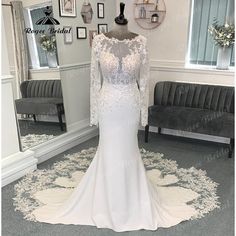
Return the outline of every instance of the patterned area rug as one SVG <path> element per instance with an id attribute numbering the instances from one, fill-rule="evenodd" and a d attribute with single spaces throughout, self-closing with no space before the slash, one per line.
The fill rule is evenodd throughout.
<path id="1" fill-rule="evenodd" d="M 43 203 L 37 200 L 34 196 L 35 193 L 44 189 L 53 188 L 71 189 L 75 188 L 83 176 L 83 175 L 90 164 L 95 154 L 97 148 L 94 147 L 82 150 L 81 152 L 65 155 L 62 161 L 54 163 L 50 169 L 45 169 L 32 171 L 25 176 L 14 186 L 15 196 L 13 199 L 13 204 L 15 209 L 23 213 L 25 219 L 31 221 L 36 221 L 34 215 L 31 213 L 37 208 L 43 205 Z M 165 159 L 163 154 L 149 151 L 142 148 L 140 150 L 145 167 L 146 168 L 148 177 L 158 185 L 163 187 L 168 186 L 179 186 L 190 189 L 199 194 L 199 197 L 188 203 L 195 207 L 198 213 L 191 218 L 192 219 L 202 218 L 206 214 L 215 209 L 220 207 L 219 197 L 217 195 L 217 186 L 219 185 L 208 177 L 206 171 L 205 171 L 192 167 L 188 169 L 179 168 L 176 161 Z"/>
<path id="2" fill-rule="evenodd" d="M 27 134 L 29 135 L 21 136 L 21 141 L 23 150 L 25 150 L 32 147 L 44 142 L 49 141 L 47 140 L 51 139 L 55 137 L 54 135 L 40 134 L 41 135 L 37 134 Z"/>

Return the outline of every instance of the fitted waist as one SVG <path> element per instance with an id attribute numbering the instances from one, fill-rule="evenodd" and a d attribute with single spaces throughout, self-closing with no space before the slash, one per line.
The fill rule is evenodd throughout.
<path id="1" fill-rule="evenodd" d="M 134 105 L 139 107 L 140 101 L 140 92 L 137 83 L 123 84 L 115 84 L 104 82 L 99 92 L 98 100 L 100 105 L 104 107 L 105 105 L 109 107 L 115 105 L 113 104 L 117 104 L 114 106 L 124 106 L 129 106 L 133 107 Z"/>
<path id="2" fill-rule="evenodd" d="M 115 83 L 105 80 L 104 80 L 102 84 L 103 89 L 105 87 L 110 88 L 108 87 L 118 89 L 124 90 L 122 89 L 138 88 L 138 84 L 137 83 L 135 80 L 131 81 L 128 83 Z"/>

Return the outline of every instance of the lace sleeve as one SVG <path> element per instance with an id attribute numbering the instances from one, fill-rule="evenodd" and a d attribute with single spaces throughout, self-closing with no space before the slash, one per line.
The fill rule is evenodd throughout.
<path id="1" fill-rule="evenodd" d="M 149 96 L 149 74 L 150 76 L 149 67 L 149 60 L 147 46 L 147 40 L 146 37 L 141 48 L 141 60 L 140 73 L 139 84 L 141 103 L 141 124 L 142 126 L 146 126 L 148 123 L 148 114 Z"/>
<path id="2" fill-rule="evenodd" d="M 90 77 L 90 126 L 94 125 L 98 125 L 98 107 L 97 100 L 99 91 L 101 87 L 101 80 L 99 68 L 99 63 L 97 45 L 97 37 L 95 36 L 93 40 L 91 54 L 91 58 Z"/>

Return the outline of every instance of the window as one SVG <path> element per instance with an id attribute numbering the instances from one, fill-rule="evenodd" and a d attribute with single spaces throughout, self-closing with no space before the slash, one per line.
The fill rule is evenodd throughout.
<path id="1" fill-rule="evenodd" d="M 188 59 L 188 63 L 192 64 L 207 65 L 213 66 L 216 65 L 218 47 L 214 45 L 213 39 L 208 32 L 208 26 L 213 23 L 214 17 L 218 20 L 220 24 L 224 24 L 227 18 L 230 22 L 234 22 L 234 5 L 233 0 L 192 0 L 192 7 L 190 29 L 189 42 Z M 231 53 L 231 66 L 234 66 L 234 46 Z"/>
<path id="2" fill-rule="evenodd" d="M 36 69 L 34 68 L 48 67 L 48 63 L 47 54 L 41 47 L 39 41 L 40 34 L 36 34 L 32 33 L 33 34 L 27 34 L 27 37 L 29 49 L 29 56 L 30 68 Z M 51 8 L 53 7 L 51 6 L 47 3 L 47 5 L 44 5 L 46 4 L 34 6 L 34 7 L 29 9 L 29 8 L 25 10 L 24 15 L 25 19 L 26 27 L 29 27 L 34 30 L 44 30 L 48 33 L 48 29 L 54 27 L 53 25 L 36 25 L 36 22 L 40 19 L 44 17 L 45 17 L 44 10 L 48 5 L 50 9 Z M 55 61 L 57 61 L 57 53 L 55 56 Z M 55 35 L 55 33 L 51 33 L 51 36 Z"/>

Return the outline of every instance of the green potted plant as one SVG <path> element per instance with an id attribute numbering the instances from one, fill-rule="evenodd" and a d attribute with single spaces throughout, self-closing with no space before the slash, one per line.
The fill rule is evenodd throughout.
<path id="1" fill-rule="evenodd" d="M 218 47 L 217 64 L 217 69 L 228 69 L 230 64 L 230 60 L 232 48 L 233 45 L 235 40 L 235 28 L 234 24 L 230 24 L 226 23 L 224 25 L 220 25 L 216 19 L 214 17 L 214 21 L 213 24 L 209 26 L 208 31 L 213 38 L 215 43 Z"/>
<path id="2" fill-rule="evenodd" d="M 42 34 L 44 35 L 40 35 L 39 40 L 40 45 L 43 50 L 46 51 L 47 58 L 48 62 L 48 66 L 51 67 L 57 67 L 56 47 L 56 39 L 54 35 L 48 35 Z"/>

